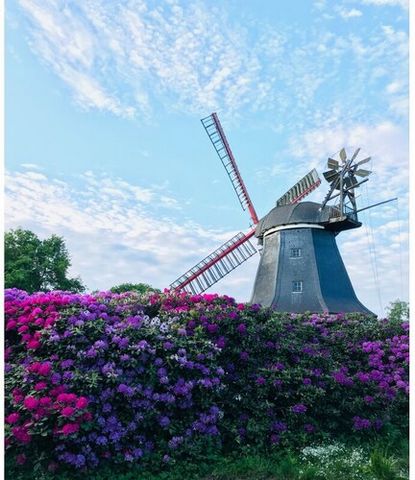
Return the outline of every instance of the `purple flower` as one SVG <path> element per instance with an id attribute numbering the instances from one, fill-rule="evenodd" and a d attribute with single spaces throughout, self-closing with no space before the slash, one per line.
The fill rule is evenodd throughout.
<path id="1" fill-rule="evenodd" d="M 303 384 L 306 385 L 310 385 L 312 382 L 310 378 L 304 378 L 303 380 Z"/>
<path id="2" fill-rule="evenodd" d="M 215 343 L 218 348 L 223 349 L 225 347 L 226 343 L 225 337 L 222 336 L 218 338 Z"/>
<path id="3" fill-rule="evenodd" d="M 95 349 L 99 350 L 103 350 L 108 348 L 108 344 L 107 342 L 102 340 L 99 340 L 94 343 L 94 345 Z"/>
<path id="4" fill-rule="evenodd" d="M 245 361 L 248 360 L 249 356 L 248 352 L 243 351 L 243 352 L 240 353 L 240 356 L 241 360 Z"/>
<path id="5" fill-rule="evenodd" d="M 308 433 L 312 433 L 316 430 L 315 429 L 314 425 L 310 424 L 305 424 L 304 427 L 304 431 L 306 431 Z"/>
<path id="6" fill-rule="evenodd" d="M 358 416 L 354 416 L 356 417 L 353 417 L 353 428 L 356 430 L 361 430 L 368 429 L 371 427 L 371 423 L 369 419 L 362 418 Z"/>
<path id="7" fill-rule="evenodd" d="M 332 377 L 333 377 L 335 381 L 341 385 L 348 386 L 352 386 L 354 383 L 352 379 L 345 374 L 346 373 L 340 370 L 332 373 Z"/>
<path id="8" fill-rule="evenodd" d="M 272 367 L 272 370 L 279 371 L 283 371 L 285 368 L 284 364 L 280 362 L 275 363 Z"/>
<path id="9" fill-rule="evenodd" d="M 271 433 L 270 440 L 271 444 L 275 444 L 274 445 L 279 443 L 280 439 L 279 435 L 278 435 L 274 433 L 272 435 Z"/>
<path id="10" fill-rule="evenodd" d="M 212 334 L 217 332 L 219 327 L 218 326 L 217 324 L 209 324 L 207 327 L 207 331 Z"/>
<path id="11" fill-rule="evenodd" d="M 132 396 L 134 393 L 134 389 L 131 387 L 125 384 L 120 384 L 117 389 L 118 392 L 123 394 L 127 396 Z"/>
<path id="12" fill-rule="evenodd" d="M 260 385 L 261 386 L 265 384 L 266 382 L 265 378 L 264 378 L 261 376 L 257 378 L 256 381 L 257 385 Z"/>
<path id="13" fill-rule="evenodd" d="M 245 334 L 247 332 L 247 328 L 245 324 L 244 323 L 240 323 L 242 324 L 239 324 L 237 328 L 237 332 L 240 334 Z"/>
<path id="14" fill-rule="evenodd" d="M 159 418 L 159 424 L 164 428 L 170 425 L 171 422 L 170 421 L 169 417 L 165 416 L 163 416 Z"/>
<path id="15" fill-rule="evenodd" d="M 140 350 L 144 350 L 149 347 L 149 345 L 147 341 L 146 340 L 142 340 L 138 342 L 137 347 Z"/>
<path id="16" fill-rule="evenodd" d="M 163 348 L 166 350 L 171 350 L 174 346 L 172 342 L 168 341 L 167 341 L 163 343 Z"/>
<path id="17" fill-rule="evenodd" d="M 370 375 L 366 373 L 362 372 L 358 372 L 356 375 L 356 376 L 360 382 L 365 383 L 369 382 L 370 380 Z"/>
<path id="18" fill-rule="evenodd" d="M 180 436 L 174 436 L 168 443 L 169 447 L 174 450 L 178 448 L 184 440 L 184 438 Z"/>
<path id="19" fill-rule="evenodd" d="M 298 414 L 302 414 L 306 412 L 308 407 L 303 404 L 297 404 L 293 406 L 292 405 L 291 410 L 292 412 Z"/>
<path id="20" fill-rule="evenodd" d="M 60 365 L 62 369 L 66 369 L 72 367 L 74 365 L 74 361 L 70 359 L 66 359 L 68 360 L 63 360 Z"/>
<path id="21" fill-rule="evenodd" d="M 283 432 L 287 430 L 287 424 L 281 421 L 276 421 L 272 423 L 271 429 L 274 431 L 279 432 Z"/>

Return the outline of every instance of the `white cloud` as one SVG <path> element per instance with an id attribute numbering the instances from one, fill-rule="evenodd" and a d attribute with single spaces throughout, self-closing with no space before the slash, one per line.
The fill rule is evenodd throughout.
<path id="1" fill-rule="evenodd" d="M 361 0 L 363 4 L 367 5 L 382 6 L 397 6 L 407 10 L 409 6 L 409 0 Z"/>
<path id="2" fill-rule="evenodd" d="M 251 21 L 248 28 L 230 16 L 224 7 L 214 7 L 208 3 L 170 1 L 148 4 L 142 0 L 118 3 L 95 0 L 68 3 L 61 0 L 18 0 L 28 21 L 32 48 L 39 56 L 64 82 L 78 104 L 87 109 L 94 108 L 121 116 L 149 118 L 159 105 L 166 105 L 166 109 L 199 115 L 214 110 L 236 119 L 242 109 L 272 112 L 274 118 L 284 118 L 284 127 L 301 129 L 316 117 L 316 101 L 325 112 L 337 101 L 341 105 L 342 113 L 355 118 L 362 115 L 370 115 L 368 92 L 375 91 L 377 104 L 388 101 L 391 114 L 400 115 L 404 110 L 393 94 L 383 99 L 372 86 L 376 79 L 383 78 L 390 83 L 407 74 L 407 35 L 388 26 L 378 26 L 367 35 L 365 31 L 341 36 L 327 28 L 301 30 Z M 358 8 L 337 7 L 345 20 L 362 14 Z M 337 91 L 331 90 L 341 76 L 343 83 L 340 103 Z M 317 11 L 327 7 L 326 2 L 314 2 Z M 405 96 L 406 85 L 399 95 Z"/>
<path id="3" fill-rule="evenodd" d="M 49 178 L 36 172 L 20 172 L 6 173 L 5 183 L 7 211 L 6 228 L 25 227 L 44 237 L 55 233 L 64 237 L 72 257 L 72 274 L 81 276 L 90 289 L 106 289 L 118 283 L 143 281 L 164 289 L 179 276 L 238 232 L 210 230 L 192 222 L 180 222 L 165 213 L 177 209 L 177 201 L 160 188 L 152 190 L 131 184 L 120 178 L 112 179 L 104 175 L 96 175 L 90 171 L 81 176 L 81 184 L 75 188 L 71 183 Z M 245 279 L 245 265 L 241 270 L 230 275 L 216 290 L 248 300 L 253 278 Z"/>
<path id="4" fill-rule="evenodd" d="M 22 163 L 21 166 L 26 169 L 33 170 L 43 170 L 43 168 L 36 164 L 30 163 Z"/>
<path id="5" fill-rule="evenodd" d="M 363 15 L 362 11 L 359 10 L 354 8 L 348 10 L 344 8 L 339 8 L 338 10 L 339 14 L 343 19 L 348 20 L 348 19 L 353 18 L 359 17 Z"/>

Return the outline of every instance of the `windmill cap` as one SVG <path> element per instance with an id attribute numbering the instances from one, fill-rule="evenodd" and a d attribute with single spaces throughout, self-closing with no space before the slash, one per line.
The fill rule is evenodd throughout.
<path id="1" fill-rule="evenodd" d="M 256 237 L 262 237 L 267 230 L 280 226 L 296 224 L 316 224 L 323 225 L 327 224 L 329 218 L 335 216 L 336 208 L 329 206 L 325 206 L 322 211 L 320 203 L 306 201 L 294 204 L 279 206 L 275 207 L 266 215 L 260 220 L 256 228 Z"/>

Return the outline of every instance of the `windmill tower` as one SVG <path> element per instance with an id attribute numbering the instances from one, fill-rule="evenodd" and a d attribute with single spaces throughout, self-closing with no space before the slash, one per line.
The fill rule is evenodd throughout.
<path id="1" fill-rule="evenodd" d="M 302 312 L 351 312 L 372 313 L 360 303 L 356 296 L 336 244 L 335 236 L 342 231 L 362 226 L 358 220 L 355 196 L 355 189 L 368 180 L 369 171 L 358 167 L 369 161 L 371 157 L 358 161 L 359 148 L 349 160 L 345 148 L 340 151 L 337 158 L 328 158 L 328 170 L 322 174 L 329 183 L 329 190 L 322 204 L 313 202 L 299 202 L 321 184 L 315 168 L 277 200 L 276 206 L 266 215 L 259 220 L 217 115 L 213 113 L 201 121 L 228 175 L 243 210 L 248 210 L 253 227 L 246 233 L 240 232 L 185 273 L 170 285 L 171 289 L 187 291 L 194 294 L 202 293 L 258 252 L 250 240 L 254 235 L 263 247 L 253 289 L 252 301 L 279 311 Z M 327 204 L 335 199 L 335 205 Z"/>

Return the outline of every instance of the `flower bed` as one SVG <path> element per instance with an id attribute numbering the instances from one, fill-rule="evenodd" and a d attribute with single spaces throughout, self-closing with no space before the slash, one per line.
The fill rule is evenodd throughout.
<path id="1" fill-rule="evenodd" d="M 136 293 L 80 295 L 57 292 L 29 295 L 19 290 L 5 290 L 6 331 L 6 449 L 18 463 L 45 462 L 51 472 L 63 465 L 84 469 L 107 463 L 166 462 L 185 456 L 197 458 L 209 452 L 232 451 L 243 446 L 264 450 L 288 445 L 299 446 L 319 438 L 359 435 L 369 436 L 392 426 L 405 427 L 407 421 L 408 383 L 408 325 L 354 315 L 301 315 L 276 313 L 256 305 L 238 304 L 229 297 L 164 293 L 141 296 Z"/>

